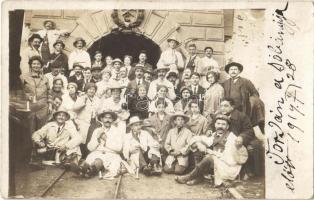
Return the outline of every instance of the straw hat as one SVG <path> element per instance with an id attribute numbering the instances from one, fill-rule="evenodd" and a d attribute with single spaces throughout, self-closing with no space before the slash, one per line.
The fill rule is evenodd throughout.
<path id="1" fill-rule="evenodd" d="M 82 41 L 83 42 L 83 46 L 86 46 L 86 41 L 81 37 L 77 37 L 73 43 L 73 46 L 76 47 L 76 43 L 79 41 Z"/>
<path id="2" fill-rule="evenodd" d="M 56 120 L 56 116 L 60 113 L 65 113 L 67 117 L 66 121 L 70 119 L 70 115 L 65 109 L 61 108 L 59 110 L 53 113 L 53 119 Z"/>
<path id="3" fill-rule="evenodd" d="M 102 120 L 100 119 L 106 115 L 106 114 L 110 114 L 113 119 L 113 121 L 117 120 L 118 117 L 116 113 L 111 110 L 104 110 L 104 111 L 99 114 L 98 114 L 97 118 L 100 122 Z"/>
<path id="4" fill-rule="evenodd" d="M 177 43 L 178 46 L 180 43 L 180 42 L 177 38 L 177 37 L 172 36 L 168 38 L 167 41 L 167 42 L 174 41 Z"/>
<path id="5" fill-rule="evenodd" d="M 177 111 L 170 117 L 170 121 L 174 121 L 178 116 L 179 118 L 179 116 L 184 118 L 186 124 L 189 120 L 189 117 L 186 115 L 181 111 Z"/>
<path id="6" fill-rule="evenodd" d="M 130 118 L 129 123 L 127 126 L 129 129 L 133 124 L 137 123 L 141 123 L 144 121 L 140 120 L 141 119 L 137 116 L 134 116 Z"/>

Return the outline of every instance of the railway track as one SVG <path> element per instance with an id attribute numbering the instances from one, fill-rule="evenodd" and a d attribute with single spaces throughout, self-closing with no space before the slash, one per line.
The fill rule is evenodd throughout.
<path id="1" fill-rule="evenodd" d="M 97 195 L 89 197 L 91 198 L 108 198 L 112 199 L 131 198 L 140 198 L 145 193 L 145 188 L 142 194 L 133 195 L 134 191 L 138 193 L 137 189 L 141 190 L 142 187 L 148 187 L 148 180 L 152 179 L 153 181 L 152 186 L 156 191 L 146 195 L 152 195 L 152 196 L 160 194 L 160 191 L 166 192 L 163 189 L 153 184 L 157 181 L 164 181 L 160 178 L 156 177 L 145 178 L 147 177 L 141 177 L 140 180 L 134 178 L 130 176 L 121 175 L 116 179 L 109 182 L 104 180 L 90 179 L 85 180 L 81 179 L 77 179 L 73 178 L 72 172 L 66 170 L 62 170 L 50 183 L 40 194 L 40 197 L 62 197 L 62 195 L 66 195 L 61 191 L 66 192 L 66 187 L 64 188 L 64 182 L 60 181 L 63 178 L 63 180 L 71 182 L 75 182 L 80 181 L 80 184 L 86 184 L 87 188 L 91 183 L 98 184 L 98 188 L 104 188 L 103 190 L 99 189 L 97 194 L 91 193 L 89 195 Z M 216 190 L 216 194 L 209 198 L 221 199 L 230 198 L 238 199 L 242 199 L 243 197 L 238 191 L 233 188 L 227 188 L 229 189 Z M 195 196 L 199 191 L 196 191 L 197 187 L 190 187 L 173 182 L 172 187 L 174 188 L 169 188 L 169 191 L 175 191 L 178 189 L 182 191 L 191 190 L 191 189 L 195 190 Z M 104 189 L 109 187 L 101 184 L 103 181 L 114 187 L 111 189 Z M 193 197 L 190 193 L 190 196 L 184 196 L 186 198 L 198 198 L 197 196 Z M 167 191 L 164 197 L 163 195 L 161 198 L 167 197 Z M 168 198 L 172 198 L 171 193 L 170 193 Z M 84 193 L 83 187 L 82 190 L 78 190 L 83 193 Z M 115 192 L 111 193 L 108 193 L 109 190 Z M 73 183 L 72 187 L 77 189 Z M 70 197 L 72 196 L 64 196 L 62 198 Z M 63 188 L 65 189 L 60 191 L 60 188 Z M 124 184 L 122 184 L 122 180 L 124 180 Z M 204 189 L 209 190 L 209 187 Z M 87 180 L 92 182 L 86 182 Z M 206 193 L 201 195 L 207 195 Z M 69 176 L 65 178 L 64 176 Z M 183 187 L 186 188 L 179 189 Z M 182 198 L 182 196 L 178 196 Z M 172 197 L 177 198 L 179 197 Z M 207 193 L 210 194 L 210 192 Z M 156 197 L 159 198 L 159 196 Z"/>

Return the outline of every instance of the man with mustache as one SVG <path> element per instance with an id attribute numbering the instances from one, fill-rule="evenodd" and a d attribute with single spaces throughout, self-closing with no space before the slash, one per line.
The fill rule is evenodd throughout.
<path id="1" fill-rule="evenodd" d="M 21 53 L 21 61 L 20 66 L 21 74 L 29 73 L 30 72 L 30 68 L 28 63 L 30 58 L 34 56 L 40 56 L 41 58 L 41 55 L 39 47 L 40 47 L 43 40 L 40 36 L 39 34 L 33 34 L 28 40 L 28 47 L 24 50 Z"/>
<path id="2" fill-rule="evenodd" d="M 215 179 L 215 185 L 219 186 L 223 184 L 227 185 L 229 180 L 234 180 L 239 173 L 243 164 L 247 161 L 248 153 L 246 149 L 243 144 L 243 138 L 237 135 L 230 131 L 229 127 L 230 121 L 229 117 L 225 115 L 220 114 L 215 117 L 215 131 L 212 135 L 208 137 L 204 136 L 196 136 L 192 138 L 189 142 L 190 150 L 195 151 L 199 151 L 204 153 L 207 155 L 196 166 L 189 174 L 182 176 L 177 176 L 175 179 L 178 183 L 190 185 L 194 185 L 199 183 L 203 180 L 203 176 L 208 173 L 214 171 Z"/>
<path id="3" fill-rule="evenodd" d="M 112 124 L 118 117 L 116 113 L 110 110 L 106 110 L 97 116 L 98 119 L 101 123 L 101 127 L 95 129 L 90 140 L 87 145 L 88 148 L 91 152 L 87 157 L 85 161 L 81 164 L 79 168 L 79 172 L 82 176 L 89 177 L 94 175 L 98 172 L 107 171 L 106 176 L 102 177 L 102 173 L 99 178 L 113 178 L 115 176 L 119 174 L 120 165 L 122 160 L 120 154 L 122 154 L 123 142 L 123 132 L 121 132 L 114 126 Z"/>
<path id="4" fill-rule="evenodd" d="M 244 113 L 249 117 L 251 117 L 251 110 L 250 97 L 254 96 L 258 98 L 259 94 L 255 87 L 251 81 L 245 78 L 240 77 L 240 74 L 243 70 L 243 66 L 239 63 L 234 62 L 227 64 L 225 67 L 225 71 L 230 75 L 230 79 L 226 80 L 223 84 L 223 86 L 225 93 L 225 98 L 231 98 L 234 100 L 235 104 L 235 108 Z"/>
<path id="5" fill-rule="evenodd" d="M 91 65 L 91 61 L 89 53 L 86 50 L 82 49 L 86 46 L 86 42 L 83 38 L 79 37 L 74 41 L 73 45 L 75 48 L 75 50 L 74 51 L 70 53 L 68 63 L 69 70 L 72 70 L 73 68 L 74 63 L 78 63 L 85 68 L 89 67 L 90 69 Z M 71 72 L 70 75 L 72 75 Z"/>

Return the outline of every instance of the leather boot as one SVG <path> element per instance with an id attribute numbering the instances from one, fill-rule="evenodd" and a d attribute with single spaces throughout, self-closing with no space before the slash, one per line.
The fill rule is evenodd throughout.
<path id="1" fill-rule="evenodd" d="M 200 176 L 200 171 L 198 167 L 195 167 L 195 169 L 193 171 L 186 175 L 180 176 L 176 176 L 175 180 L 179 183 L 182 184 L 184 184 L 191 180 L 196 178 Z"/>

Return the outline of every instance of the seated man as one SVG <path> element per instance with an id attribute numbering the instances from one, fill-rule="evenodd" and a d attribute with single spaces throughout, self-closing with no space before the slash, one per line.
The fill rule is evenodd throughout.
<path id="1" fill-rule="evenodd" d="M 226 185 L 228 180 L 234 180 L 239 173 L 243 164 L 247 161 L 248 153 L 246 149 L 243 145 L 243 139 L 241 136 L 237 136 L 229 130 L 230 119 L 225 115 L 217 115 L 215 119 L 215 131 L 211 137 L 201 137 L 195 138 L 190 140 L 190 144 L 193 148 L 197 148 L 198 150 L 207 154 L 200 163 L 196 165 L 195 169 L 187 175 L 183 176 L 176 177 L 176 181 L 179 183 L 185 183 L 189 185 L 194 185 L 202 181 L 204 175 L 214 170 L 215 180 L 215 185 L 218 186 L 224 184 Z"/>
<path id="2" fill-rule="evenodd" d="M 131 130 L 125 137 L 124 149 L 123 152 L 124 156 L 130 165 L 132 170 L 137 174 L 137 170 L 142 171 L 146 176 L 153 175 L 160 175 L 160 157 L 161 157 L 159 149 L 160 147 L 159 143 L 145 130 L 141 130 L 142 126 L 142 122 L 137 115 L 133 117 L 131 117 L 128 126 Z"/>
<path id="3" fill-rule="evenodd" d="M 168 154 L 168 155 L 165 162 L 164 170 L 166 173 L 183 174 L 187 168 L 189 163 L 188 162 L 188 143 L 189 141 L 192 137 L 192 132 L 187 128 L 183 126 L 188 122 L 189 118 L 182 111 L 178 111 L 170 118 L 170 122 L 173 122 L 175 125 L 175 127 L 171 129 L 168 133 L 165 143 L 165 147 L 164 147 Z"/>
<path id="4" fill-rule="evenodd" d="M 112 126 L 112 123 L 118 118 L 117 114 L 111 111 L 106 110 L 98 115 L 98 120 L 102 123 L 101 127 L 95 129 L 87 146 L 87 147 L 91 152 L 87 157 L 85 161 L 81 163 L 80 168 L 80 174 L 89 177 L 96 174 L 98 172 L 105 170 L 109 172 L 104 176 L 100 173 L 100 178 L 106 178 L 110 179 L 118 175 L 120 169 L 120 165 L 122 160 L 120 154 L 122 153 L 123 139 L 123 133 L 118 130 L 115 126 Z"/>
<path id="5" fill-rule="evenodd" d="M 35 152 L 40 160 L 47 160 L 51 162 L 45 162 L 43 163 L 65 164 L 65 166 L 71 166 L 71 164 L 77 164 L 81 156 L 81 152 L 79 146 L 82 141 L 82 139 L 73 124 L 69 122 L 70 116 L 65 110 L 60 110 L 53 113 L 53 121 L 46 124 L 40 129 L 33 133 L 32 138 L 35 146 L 36 152 Z"/>

